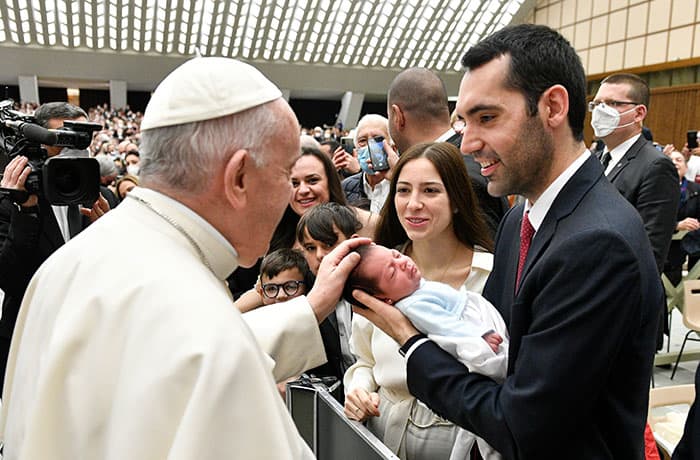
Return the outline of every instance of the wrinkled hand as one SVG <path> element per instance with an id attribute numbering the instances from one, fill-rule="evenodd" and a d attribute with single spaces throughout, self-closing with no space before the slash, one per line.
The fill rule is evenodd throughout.
<path id="1" fill-rule="evenodd" d="M 700 229 L 700 223 L 697 219 L 688 217 L 677 223 L 677 230 L 681 230 L 692 231 Z"/>
<path id="2" fill-rule="evenodd" d="M 376 417 L 380 415 L 379 408 L 380 396 L 375 392 L 369 392 L 361 388 L 357 388 L 350 391 L 346 396 L 344 407 L 344 413 L 350 420 L 363 421 L 370 417 Z"/>
<path id="3" fill-rule="evenodd" d="M 8 163 L 5 169 L 0 183 L 0 187 L 10 189 L 21 190 L 26 191 L 25 184 L 28 176 L 31 172 L 31 167 L 28 166 L 28 158 L 23 156 L 17 156 Z M 30 195 L 26 201 L 18 204 L 24 207 L 32 207 L 37 205 L 38 201 L 37 195 Z"/>
<path id="4" fill-rule="evenodd" d="M 494 353 L 498 353 L 499 345 L 503 342 L 503 338 L 499 334 L 495 332 L 491 332 L 484 335 L 482 337 L 492 349 Z"/>
<path id="5" fill-rule="evenodd" d="M 398 309 L 360 290 L 354 290 L 353 295 L 357 300 L 368 307 L 368 309 L 353 307 L 353 312 L 366 318 L 392 338 L 400 345 L 405 344 L 408 339 L 419 333 L 407 317 Z"/>
<path id="6" fill-rule="evenodd" d="M 104 214 L 110 210 L 109 204 L 105 198 L 100 194 L 98 198 L 91 208 L 85 208 L 81 206 L 80 209 L 81 214 L 88 216 L 91 222 L 93 222 L 104 215 Z"/>
<path id="7" fill-rule="evenodd" d="M 351 238 L 341 243 L 324 257 L 319 267 L 314 285 L 307 296 L 308 301 L 312 308 L 320 324 L 334 309 L 341 295 L 348 276 L 360 259 L 360 255 L 351 250 L 362 245 L 371 243 L 370 238 Z"/>
<path id="8" fill-rule="evenodd" d="M 386 141 L 383 144 L 383 148 L 387 155 L 387 159 L 389 166 L 388 170 L 384 171 L 385 177 L 387 180 L 391 180 L 393 173 L 394 168 L 399 159 L 399 156 L 396 151 L 393 145 Z"/>
<path id="9" fill-rule="evenodd" d="M 359 163 L 357 159 L 354 155 L 347 153 L 341 145 L 334 153 L 332 159 L 336 170 L 344 170 L 350 173 L 354 174 L 360 171 L 360 167 Z"/>

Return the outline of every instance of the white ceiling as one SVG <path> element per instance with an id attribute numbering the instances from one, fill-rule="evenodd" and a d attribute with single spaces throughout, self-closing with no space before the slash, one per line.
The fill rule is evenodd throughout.
<path id="1" fill-rule="evenodd" d="M 534 7 L 534 0 L 135 0 L 0 0 L 0 63 L 0 81 L 9 83 L 19 75 L 37 75 L 47 86 L 77 79 L 98 88 L 110 79 L 126 80 L 130 89 L 152 89 L 165 74 L 185 59 L 196 54 L 234 57 L 253 63 L 280 85 L 296 95 L 327 93 L 334 96 L 346 90 L 361 91 L 369 95 L 385 93 L 388 83 L 399 70 L 414 66 L 428 67 L 450 81 L 458 78 L 461 56 L 468 47 L 490 33 L 512 22 L 520 22 Z"/>

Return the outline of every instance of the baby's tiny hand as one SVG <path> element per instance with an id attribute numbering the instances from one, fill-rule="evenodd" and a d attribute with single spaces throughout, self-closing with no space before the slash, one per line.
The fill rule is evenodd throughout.
<path id="1" fill-rule="evenodd" d="M 499 345 L 503 342 L 503 338 L 498 333 L 494 332 L 489 332 L 491 333 L 484 334 L 482 337 L 488 344 L 495 353 L 497 353 Z"/>

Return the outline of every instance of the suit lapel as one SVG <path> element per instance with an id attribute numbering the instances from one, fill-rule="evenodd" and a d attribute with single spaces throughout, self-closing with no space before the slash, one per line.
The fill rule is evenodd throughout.
<path id="1" fill-rule="evenodd" d="M 632 145 L 615 166 L 612 170 L 607 177 L 612 183 L 620 173 L 637 155 L 646 141 L 646 139 L 641 134 L 637 141 Z"/>
<path id="2" fill-rule="evenodd" d="M 540 227 L 535 233 L 530 246 L 521 277 L 520 287 L 522 287 L 529 272 L 539 259 L 553 237 L 559 221 L 570 214 L 603 173 L 602 164 L 592 155 L 572 177 L 565 185 L 555 199 Z M 519 253 L 519 244 L 515 254 Z M 515 271 L 517 272 L 517 258 Z"/>
<path id="3" fill-rule="evenodd" d="M 46 239 L 50 243 L 49 247 L 57 248 L 63 245 L 65 242 L 58 223 L 53 209 L 49 202 L 39 197 L 41 210 L 42 209 L 47 211 L 40 214 L 42 219 L 41 232 Z"/>

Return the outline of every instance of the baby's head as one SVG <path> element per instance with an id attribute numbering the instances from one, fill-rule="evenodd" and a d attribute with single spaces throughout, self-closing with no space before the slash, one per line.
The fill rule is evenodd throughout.
<path id="1" fill-rule="evenodd" d="M 260 282 L 257 287 L 265 305 L 281 302 L 307 293 L 313 285 L 313 276 L 304 257 L 298 250 L 283 248 L 266 255 L 261 263 L 260 276 Z"/>
<path id="2" fill-rule="evenodd" d="M 359 303 L 352 296 L 352 289 L 360 289 L 388 303 L 394 303 L 410 295 L 419 288 L 421 277 L 420 272 L 411 258 L 399 252 L 380 245 L 371 244 L 361 246 L 355 250 L 361 255 L 361 259 L 349 276 L 345 286 L 344 297 L 353 304 Z"/>

